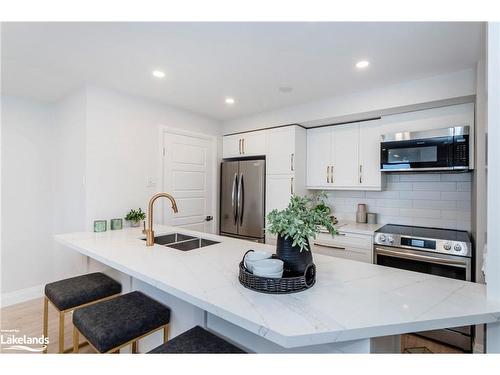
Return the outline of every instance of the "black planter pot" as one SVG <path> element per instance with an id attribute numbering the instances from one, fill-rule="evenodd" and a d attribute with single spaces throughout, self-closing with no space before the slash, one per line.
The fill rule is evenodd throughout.
<path id="1" fill-rule="evenodd" d="M 276 252 L 276 256 L 284 262 L 284 272 L 290 274 L 304 274 L 308 266 L 313 263 L 312 254 L 310 250 L 309 241 L 307 239 L 308 248 L 309 250 L 305 250 L 305 249 L 301 251 L 299 246 L 292 246 L 293 239 L 289 237 L 290 238 L 284 239 L 286 238 L 278 234 Z"/>

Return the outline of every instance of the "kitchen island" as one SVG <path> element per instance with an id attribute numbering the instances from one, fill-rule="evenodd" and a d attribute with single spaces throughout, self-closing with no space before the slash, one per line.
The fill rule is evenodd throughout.
<path id="1" fill-rule="evenodd" d="M 101 233 L 84 232 L 56 235 L 56 241 L 131 278 L 130 289 L 142 289 L 137 286 L 146 286 L 145 292 L 158 290 L 152 295 L 172 307 L 172 333 L 176 334 L 175 325 L 187 329 L 190 325 L 201 324 L 227 338 L 246 350 L 253 352 L 371 352 L 370 338 L 441 328 L 484 323 L 498 325 L 500 321 L 500 301 L 488 299 L 484 285 L 315 254 L 314 259 L 317 269 L 317 282 L 311 289 L 294 294 L 280 295 L 261 294 L 244 288 L 238 281 L 238 265 L 247 249 L 258 249 L 274 252 L 273 246 L 159 225 L 155 229 L 155 236 L 178 232 L 219 242 L 212 245 L 189 251 L 183 251 L 159 245 L 146 247 L 141 230 L 133 228 Z M 182 301 L 182 307 L 177 310 L 173 300 Z"/>

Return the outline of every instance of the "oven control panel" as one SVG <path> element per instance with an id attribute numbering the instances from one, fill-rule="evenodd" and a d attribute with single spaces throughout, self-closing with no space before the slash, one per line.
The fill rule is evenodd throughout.
<path id="1" fill-rule="evenodd" d="M 398 247 L 440 253 L 469 257 L 471 256 L 471 251 L 470 244 L 465 242 L 441 240 L 425 238 L 412 237 L 387 233 L 375 233 L 374 242 L 375 245 L 381 245 L 393 247 Z"/>

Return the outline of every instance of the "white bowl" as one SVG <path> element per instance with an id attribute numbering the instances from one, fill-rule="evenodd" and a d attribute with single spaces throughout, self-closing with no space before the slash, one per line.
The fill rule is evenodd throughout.
<path id="1" fill-rule="evenodd" d="M 271 273 L 260 270 L 260 273 L 259 270 L 254 270 L 253 274 L 257 276 L 272 278 L 281 278 L 283 274 L 283 270 L 280 271 L 275 273 Z"/>
<path id="2" fill-rule="evenodd" d="M 256 270 L 257 271 L 262 273 L 263 272 L 267 274 L 272 274 L 280 272 L 284 271 L 283 270 L 283 261 L 278 259 L 263 259 L 265 260 L 260 260 L 253 263 L 253 268 L 254 274 Z"/>
<path id="3" fill-rule="evenodd" d="M 272 254 L 268 252 L 258 250 L 256 251 L 250 252 L 245 255 L 244 262 L 245 267 L 251 272 L 253 271 L 253 265 L 258 261 L 271 258 Z"/>

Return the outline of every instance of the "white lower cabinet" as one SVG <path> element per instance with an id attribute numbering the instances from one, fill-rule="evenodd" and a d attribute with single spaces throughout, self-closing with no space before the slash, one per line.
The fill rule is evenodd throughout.
<path id="1" fill-rule="evenodd" d="M 343 258 L 358 261 L 369 263 L 372 263 L 373 257 L 373 237 L 370 235 L 339 231 L 339 233 L 333 237 L 327 233 L 320 233 L 315 240 L 310 241 L 313 253 Z"/>

